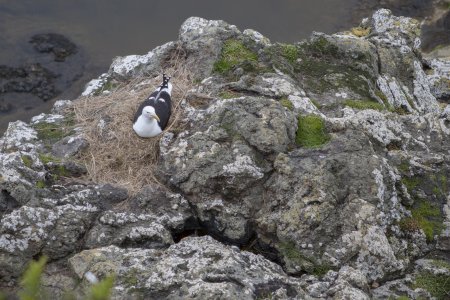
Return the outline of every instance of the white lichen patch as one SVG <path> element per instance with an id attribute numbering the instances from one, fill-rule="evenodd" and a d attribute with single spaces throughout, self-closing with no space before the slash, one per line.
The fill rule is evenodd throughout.
<path id="1" fill-rule="evenodd" d="M 238 154 L 234 162 L 223 166 L 223 173 L 224 175 L 233 177 L 236 176 L 248 175 L 253 178 L 260 179 L 264 176 L 263 170 L 256 165 L 253 161 L 248 155 L 244 155 Z"/>
<path id="2" fill-rule="evenodd" d="M 315 105 L 311 102 L 310 98 L 306 97 L 297 96 L 293 95 L 288 95 L 288 99 L 292 104 L 296 113 L 316 114 L 317 115 L 323 116 L 323 115 Z"/>
<path id="3" fill-rule="evenodd" d="M 138 215 L 131 213 L 107 211 L 99 218 L 99 220 L 102 224 L 116 226 L 120 226 L 125 224 L 134 223 L 141 221 L 154 221 L 155 219 L 156 218 L 152 215 L 148 214 L 142 214 Z"/>
<path id="4" fill-rule="evenodd" d="M 122 57 L 116 57 L 113 61 L 108 72 L 108 74 L 114 77 L 128 77 L 136 74 L 140 72 L 145 68 L 156 68 L 159 63 L 160 58 L 167 52 L 174 47 L 175 43 L 173 42 L 169 42 L 157 47 L 151 51 L 146 54 L 142 55 L 130 55 Z"/>
<path id="5" fill-rule="evenodd" d="M 296 85 L 289 80 L 283 76 L 274 76 L 274 74 L 266 74 L 262 76 L 259 76 L 255 79 L 257 84 L 249 88 L 263 94 L 276 97 L 293 95 L 296 96 L 306 96 L 305 92 Z"/>
<path id="6" fill-rule="evenodd" d="M 439 111 L 439 105 L 435 97 L 432 95 L 428 79 L 425 73 L 422 68 L 420 61 L 414 61 L 415 78 L 414 81 L 414 91 L 413 93 L 415 97 L 416 101 L 416 106 L 420 111 L 425 113 L 430 112 L 435 112 L 435 113 Z"/>
<path id="7" fill-rule="evenodd" d="M 70 100 L 58 100 L 53 104 L 52 111 L 51 109 L 52 114 L 60 114 L 67 108 L 71 106 L 73 102 Z"/>
<path id="8" fill-rule="evenodd" d="M 375 178 L 374 178 L 376 183 L 378 187 L 377 192 L 377 196 L 379 199 L 382 204 L 385 200 L 384 197 L 386 191 L 386 187 L 383 180 L 383 175 L 380 170 L 376 169 L 375 168 L 372 172 Z"/>
<path id="9" fill-rule="evenodd" d="M 212 20 L 208 20 L 198 17 L 190 17 L 183 23 L 181 27 L 179 32 L 180 40 L 186 40 L 188 39 L 183 37 L 187 35 L 192 35 L 199 36 L 203 34 L 207 29 L 215 27 L 220 27 L 220 26 L 223 22 L 224 21 Z"/>
<path id="10" fill-rule="evenodd" d="M 0 237 L 0 249 L 4 250 L 10 253 L 14 253 L 16 251 L 22 251 L 26 250 L 31 242 L 39 243 L 48 237 L 50 227 L 51 228 L 55 225 L 55 221 L 59 218 L 58 214 L 49 209 L 29 207 L 27 206 L 22 206 L 22 207 L 5 216 L 0 223 L 0 232 L 4 232 Z M 8 232 L 14 232 L 15 235 L 7 233 Z"/>
<path id="11" fill-rule="evenodd" d="M 366 277 L 373 281 L 382 278 L 387 273 L 398 271 L 403 269 L 407 266 L 396 258 L 389 242 L 386 236 L 381 228 L 377 226 L 371 226 L 363 238 L 360 251 L 357 258 L 356 263 L 357 268 L 366 275 Z"/>
<path id="12" fill-rule="evenodd" d="M 130 55 L 122 57 L 116 57 L 113 62 L 110 68 L 110 72 L 114 73 L 112 74 L 126 75 L 132 71 L 140 65 L 149 63 L 155 54 L 151 51 L 144 55 Z"/>
<path id="13" fill-rule="evenodd" d="M 270 40 L 257 31 L 256 31 L 252 29 L 245 29 L 243 32 L 244 35 L 247 36 L 255 42 L 261 44 L 266 45 L 266 46 L 270 44 Z"/>
<path id="14" fill-rule="evenodd" d="M 377 80 L 377 84 L 382 93 L 386 96 L 388 102 L 392 107 L 405 109 L 409 112 L 411 112 L 415 109 L 409 104 L 408 99 L 399 83 L 396 78 L 386 75 L 382 75 Z"/>
<path id="15" fill-rule="evenodd" d="M 31 124 L 36 125 L 34 124 L 45 123 L 50 123 L 52 124 L 59 123 L 64 120 L 65 117 L 61 115 L 57 114 L 48 114 L 42 113 L 37 116 L 34 116 L 31 120 Z"/>
<path id="16" fill-rule="evenodd" d="M 94 79 L 88 82 L 84 90 L 81 95 L 84 96 L 90 96 L 92 95 L 102 88 L 104 84 L 106 84 L 109 78 L 109 76 L 107 73 L 103 73 L 96 79 Z"/>
<path id="17" fill-rule="evenodd" d="M 141 239 L 149 240 L 153 240 L 161 243 L 168 244 L 172 244 L 173 242 L 172 237 L 169 231 L 165 227 L 157 223 L 153 223 L 146 226 L 140 226 L 132 227 L 130 231 L 128 232 L 127 237 L 132 240 L 143 240 Z"/>
<path id="18" fill-rule="evenodd" d="M 6 150 L 17 149 L 23 151 L 28 151 L 36 147 L 33 142 L 37 140 L 37 133 L 34 129 L 24 122 L 19 121 L 9 123 L 8 127 L 3 136 L 0 140 L 0 151 Z"/>

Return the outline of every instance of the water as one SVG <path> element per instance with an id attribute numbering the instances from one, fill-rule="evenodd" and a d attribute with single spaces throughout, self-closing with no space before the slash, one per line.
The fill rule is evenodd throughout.
<path id="1" fill-rule="evenodd" d="M 198 16 L 209 19 L 223 19 L 229 23 L 237 25 L 240 30 L 251 28 L 261 32 L 273 41 L 286 42 L 294 42 L 306 38 L 314 31 L 330 33 L 356 26 L 362 17 L 369 16 L 374 9 L 383 5 L 393 7 L 395 13 L 405 12 L 410 15 L 423 15 L 431 1 L 405 0 L 406 1 L 390 0 L 379 1 L 371 0 L 233 0 L 222 1 L 200 0 L 154 0 L 150 1 L 138 0 L 71 0 L 0 0 L 0 65 L 18 66 L 40 59 L 28 42 L 33 34 L 50 32 L 59 33 L 67 37 L 80 47 L 79 64 L 84 64 L 83 75 L 69 88 L 61 93 L 56 99 L 73 99 L 79 95 L 87 81 L 106 71 L 114 56 L 145 53 L 157 46 L 177 38 L 179 27 L 185 19 L 191 16 Z M 48 111 L 53 101 L 44 102 L 26 94 L 15 94 L 2 101 L 18 101 L 22 104 L 28 101 L 27 110 L 18 107 L 7 114 L 0 115 L 0 132 L 6 128 L 7 122 L 21 119 L 26 121 L 32 116 L 44 111 Z"/>

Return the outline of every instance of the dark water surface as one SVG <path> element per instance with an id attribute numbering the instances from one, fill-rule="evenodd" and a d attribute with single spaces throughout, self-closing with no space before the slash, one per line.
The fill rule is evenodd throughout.
<path id="1" fill-rule="evenodd" d="M 197 16 L 209 19 L 223 19 L 229 23 L 237 25 L 240 30 L 251 28 L 259 31 L 273 41 L 286 42 L 294 42 L 306 38 L 314 31 L 330 33 L 349 28 L 358 24 L 361 18 L 369 16 L 373 10 L 381 6 L 393 8 L 395 14 L 422 16 L 429 10 L 431 0 L 407 0 L 403 1 L 393 0 L 376 1 L 372 0 L 229 0 L 225 1 L 203 0 L 76 0 L 0 0 L 0 64 L 15 67 L 36 62 L 44 63 L 49 59 L 35 52 L 29 42 L 31 36 L 40 33 L 59 33 L 68 38 L 79 47 L 77 57 L 67 61 L 64 67 L 76 66 L 77 80 L 52 100 L 45 102 L 38 98 L 27 94 L 0 95 L 0 101 L 13 103 L 14 108 L 6 113 L 0 114 L 0 133 L 6 128 L 7 122 L 22 119 L 26 121 L 32 116 L 49 109 L 55 99 L 73 99 L 80 94 L 85 83 L 91 79 L 106 71 L 115 56 L 134 54 L 143 54 L 157 46 L 169 41 L 177 39 L 178 30 L 183 21 L 190 16 Z"/>

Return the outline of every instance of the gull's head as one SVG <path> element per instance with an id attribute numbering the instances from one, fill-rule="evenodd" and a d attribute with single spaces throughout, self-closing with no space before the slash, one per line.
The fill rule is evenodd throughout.
<path id="1" fill-rule="evenodd" d="M 147 106 L 143 108 L 142 114 L 144 117 L 150 119 L 148 120 L 155 119 L 159 122 L 160 120 L 158 116 L 156 114 L 154 107 L 150 106 Z"/>

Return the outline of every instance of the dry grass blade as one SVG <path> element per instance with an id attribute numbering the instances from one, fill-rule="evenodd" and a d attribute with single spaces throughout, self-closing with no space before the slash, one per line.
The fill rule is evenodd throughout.
<path id="1" fill-rule="evenodd" d="M 83 163 L 87 166 L 89 179 L 98 183 L 113 183 L 127 188 L 131 194 L 135 193 L 144 185 L 157 182 L 153 174 L 159 155 L 159 143 L 161 135 L 154 138 L 144 139 L 137 136 L 132 129 L 132 122 L 135 111 L 139 104 L 161 83 L 161 75 L 154 78 L 141 77 L 120 86 L 109 94 L 92 97 L 83 97 L 75 101 L 74 108 L 77 122 L 83 129 L 84 136 L 89 141 L 89 147 L 82 157 Z M 181 57 L 175 56 L 169 63 L 173 66 L 164 70 L 172 77 L 171 81 L 173 85 L 172 98 L 172 115 L 166 130 L 173 130 L 181 126 L 180 122 L 182 113 L 180 102 L 185 98 L 187 91 L 191 89 L 193 85 L 191 74 L 183 66 Z"/>

